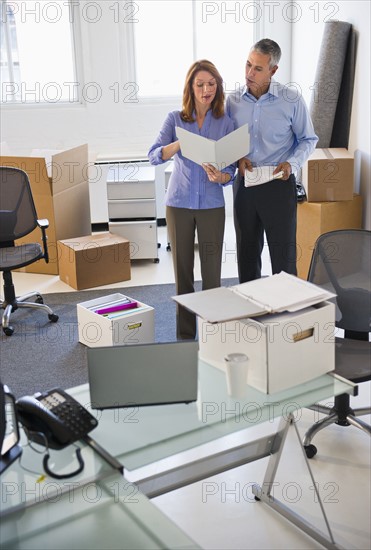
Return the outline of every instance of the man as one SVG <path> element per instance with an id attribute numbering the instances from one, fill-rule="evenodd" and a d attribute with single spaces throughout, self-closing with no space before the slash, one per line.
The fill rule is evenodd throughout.
<path id="1" fill-rule="evenodd" d="M 297 89 L 290 88 L 282 85 L 272 79 L 278 68 L 281 52 L 279 45 L 271 39 L 262 39 L 255 44 L 250 51 L 246 65 L 246 85 L 227 98 L 227 113 L 234 121 L 237 128 L 248 122 L 250 134 L 250 149 L 246 156 L 239 161 L 239 173 L 236 179 L 235 200 L 235 221 L 238 246 L 238 264 L 240 283 L 260 278 L 261 274 L 261 255 L 264 244 L 264 230 L 268 242 L 273 274 L 282 271 L 296 275 L 296 210 L 297 206 L 296 183 L 296 174 L 315 148 L 318 138 L 315 134 L 307 108 Z M 271 176 L 258 185 L 245 186 L 245 170 L 252 174 L 256 171 L 258 178 L 263 166 Z M 282 173 L 279 179 L 271 178 Z"/>

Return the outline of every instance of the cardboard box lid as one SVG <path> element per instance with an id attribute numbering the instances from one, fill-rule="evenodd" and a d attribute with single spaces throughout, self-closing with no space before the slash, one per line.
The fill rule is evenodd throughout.
<path id="1" fill-rule="evenodd" d="M 308 160 L 310 161 L 315 160 L 327 160 L 350 159 L 354 159 L 353 155 L 345 148 L 316 148 L 310 156 Z"/>
<path id="2" fill-rule="evenodd" d="M 1 165 L 10 166 L 21 168 L 28 173 L 32 188 L 33 195 L 37 194 L 44 195 L 56 195 L 73 187 L 77 187 L 82 184 L 88 189 L 88 177 L 87 173 L 88 165 L 88 144 L 83 145 L 59 152 L 53 150 L 39 149 L 33 149 L 30 156 L 21 157 L 17 156 L 1 156 Z"/>
<path id="3" fill-rule="evenodd" d="M 84 236 L 68 239 L 58 241 L 67 247 L 71 248 L 75 251 L 85 250 L 89 244 L 95 244 L 98 246 L 111 246 L 123 243 L 129 243 L 129 240 L 119 235 L 108 232 L 91 235 Z"/>
<path id="4" fill-rule="evenodd" d="M 269 313 L 279 313 L 285 311 L 295 312 L 309 306 L 317 304 L 336 295 L 313 284 L 286 273 L 282 272 L 278 274 L 230 287 L 221 287 L 200 292 L 181 295 L 172 297 L 175 301 L 210 323 L 224 322 L 233 320 L 260 316 Z"/>
<path id="5" fill-rule="evenodd" d="M 66 150 L 33 149 L 30 155 L 31 158 L 36 158 L 41 162 L 45 162 L 45 169 L 51 182 L 53 194 L 59 193 L 72 187 L 88 181 L 87 171 L 88 167 L 88 145 L 85 144 Z"/>

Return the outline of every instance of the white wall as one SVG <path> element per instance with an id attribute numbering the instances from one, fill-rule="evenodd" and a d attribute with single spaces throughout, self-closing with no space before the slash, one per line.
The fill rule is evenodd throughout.
<path id="1" fill-rule="evenodd" d="M 132 89 L 127 69 L 128 61 L 124 38 L 129 29 L 125 23 L 117 23 L 112 16 L 111 2 L 101 1 L 103 17 L 97 24 L 81 20 L 83 52 L 84 82 L 93 84 L 87 91 L 88 99 L 84 105 L 22 105 L 15 107 L 6 106 L 2 108 L 1 127 L 1 140 L 6 142 L 12 154 L 29 154 L 32 149 L 65 149 L 88 142 L 90 154 L 110 154 L 128 157 L 145 156 L 168 111 L 180 107 L 178 101 L 128 103 L 128 95 Z M 260 25 L 260 36 L 272 37 L 282 45 L 283 55 L 277 78 L 284 82 L 290 81 L 299 83 L 309 103 L 310 87 L 314 82 L 315 72 L 323 29 L 324 21 L 331 16 L 352 23 L 358 34 L 358 50 L 350 143 L 349 147 L 356 157 L 356 190 L 361 192 L 365 200 L 365 227 L 371 228 L 369 201 L 370 196 L 370 2 L 366 0 L 345 1 L 339 0 L 335 2 L 300 0 L 295 1 L 290 24 L 287 0 L 271 2 L 267 0 Z M 153 46 L 153 61 L 163 63 L 165 52 L 158 52 Z M 102 90 L 99 101 L 94 102 L 91 95 L 97 89 Z M 226 44 L 225 55 L 233 55 L 233 44 Z M 120 87 L 119 102 L 115 97 L 113 89 L 118 82 Z M 239 82 L 245 68 L 241 67 L 241 75 L 235 75 Z M 292 64 L 291 78 L 288 69 L 290 60 Z M 250 39 L 246 46 L 246 55 L 251 43 Z M 242 10 L 244 2 L 239 4 Z"/>
<path id="2" fill-rule="evenodd" d="M 364 228 L 371 229 L 370 205 L 371 199 L 371 188 L 370 129 L 371 120 L 370 111 L 370 54 L 371 50 L 370 37 L 370 29 L 371 19 L 370 4 L 368 0 L 339 1 L 333 2 L 323 1 L 309 2 L 305 0 L 300 0 L 301 12 L 301 17 L 293 26 L 292 47 L 292 80 L 300 84 L 308 104 L 311 96 L 310 87 L 315 83 L 315 74 L 325 21 L 330 17 L 342 21 L 346 21 L 352 24 L 356 32 L 358 40 L 354 92 L 350 134 L 349 149 L 355 157 L 355 191 L 362 194 L 364 201 L 364 209 L 363 224 Z"/>

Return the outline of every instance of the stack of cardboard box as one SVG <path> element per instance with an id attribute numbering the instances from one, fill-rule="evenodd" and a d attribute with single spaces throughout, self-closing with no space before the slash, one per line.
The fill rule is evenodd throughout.
<path id="1" fill-rule="evenodd" d="M 297 268 L 299 277 L 306 280 L 315 243 L 320 235 L 330 231 L 341 229 L 357 229 L 362 227 L 362 197 L 354 193 L 354 158 L 346 148 L 329 148 L 327 149 L 316 149 L 303 167 L 302 176 L 302 183 L 306 191 L 307 201 L 298 204 L 297 237 Z"/>
<path id="2" fill-rule="evenodd" d="M 126 239 L 108 232 L 92 235 L 88 178 L 89 164 L 88 145 L 84 144 L 75 148 L 59 152 L 43 150 L 36 150 L 28 157 L 10 156 L 0 156 L 0 165 L 20 168 L 28 174 L 37 214 L 40 219 L 46 218 L 50 222 L 47 231 L 49 264 L 42 259 L 18 270 L 24 272 L 59 275 L 61 280 L 78 290 L 129 280 L 131 276 L 130 253 L 130 242 Z M 33 232 L 19 239 L 16 244 L 35 242 L 42 244 L 40 231 L 37 227 Z"/>
<path id="3" fill-rule="evenodd" d="M 48 218 L 49 224 L 47 231 L 49 258 L 48 265 L 43 259 L 21 269 L 19 271 L 57 275 L 59 271 L 58 266 L 58 240 L 71 238 L 91 233 L 91 224 L 89 198 L 88 167 L 88 146 L 85 144 L 78 147 L 57 153 L 46 151 L 37 151 L 33 153 L 34 156 L 21 157 L 17 156 L 0 156 L 0 165 L 23 169 L 28 175 L 37 214 L 40 219 Z M 24 243 L 37 242 L 42 243 L 40 229 L 36 228 L 33 232 L 16 241 L 17 246 Z"/>

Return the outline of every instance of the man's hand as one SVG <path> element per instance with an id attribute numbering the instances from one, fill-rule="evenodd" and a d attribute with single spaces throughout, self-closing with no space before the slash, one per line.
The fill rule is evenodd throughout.
<path id="1" fill-rule="evenodd" d="M 246 158 L 243 158 L 239 160 L 238 165 L 238 169 L 240 176 L 244 177 L 245 171 L 245 169 L 252 172 L 253 171 L 253 167 L 251 162 L 250 160 Z"/>
<path id="2" fill-rule="evenodd" d="M 280 163 L 275 169 L 273 173 L 273 175 L 274 175 L 282 171 L 283 173 L 282 180 L 286 180 L 290 177 L 291 173 L 291 166 L 289 162 L 282 162 L 284 163 Z"/>

